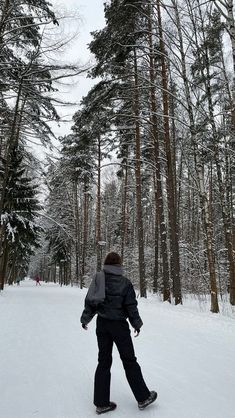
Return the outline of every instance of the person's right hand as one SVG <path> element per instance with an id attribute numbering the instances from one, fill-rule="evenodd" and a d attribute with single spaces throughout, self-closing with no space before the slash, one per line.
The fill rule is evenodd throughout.
<path id="1" fill-rule="evenodd" d="M 138 337 L 139 336 L 140 330 L 141 329 L 135 329 L 134 333 L 136 334 L 133 336 Z"/>
<path id="2" fill-rule="evenodd" d="M 88 326 L 86 324 L 82 324 L 82 327 L 84 330 L 88 330 Z"/>

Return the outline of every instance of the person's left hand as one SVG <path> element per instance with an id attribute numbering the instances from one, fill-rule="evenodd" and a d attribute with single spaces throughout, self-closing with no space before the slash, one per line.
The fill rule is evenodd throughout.
<path id="1" fill-rule="evenodd" d="M 136 334 L 133 336 L 138 337 L 139 336 L 140 330 L 141 329 L 135 329 L 134 333 Z"/>
<path id="2" fill-rule="evenodd" d="M 82 324 L 82 327 L 84 330 L 88 330 L 88 326 L 86 324 Z"/>

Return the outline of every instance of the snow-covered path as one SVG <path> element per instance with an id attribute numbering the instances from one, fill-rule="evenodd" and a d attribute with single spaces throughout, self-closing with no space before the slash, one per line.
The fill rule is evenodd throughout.
<path id="1" fill-rule="evenodd" d="M 19 287 L 8 287 L 0 297 L 0 418 L 89 418 L 95 416 L 95 410 L 92 403 L 93 389 L 93 376 L 97 359 L 97 352 L 95 332 L 95 320 L 91 323 L 87 332 L 82 329 L 79 322 L 85 293 L 76 288 L 61 288 L 57 285 L 49 284 L 36 287 L 34 282 L 26 281 Z M 115 418 L 139 417 L 160 418 L 235 418 L 235 319 L 205 313 L 195 312 L 183 307 L 175 307 L 152 300 L 140 300 L 139 307 L 144 323 L 140 336 L 134 340 L 137 357 L 149 388 L 159 391 L 159 400 L 144 411 L 139 411 L 126 381 L 119 357 L 115 348 L 112 372 L 112 380 L 111 399 L 117 402 L 118 410 L 106 415 Z"/>

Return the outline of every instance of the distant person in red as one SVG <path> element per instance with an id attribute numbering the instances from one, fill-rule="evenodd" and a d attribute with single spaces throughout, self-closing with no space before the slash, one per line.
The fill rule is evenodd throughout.
<path id="1" fill-rule="evenodd" d="M 36 283 L 36 286 L 39 285 L 41 286 L 40 281 L 40 277 L 38 276 L 37 275 L 35 279 Z"/>

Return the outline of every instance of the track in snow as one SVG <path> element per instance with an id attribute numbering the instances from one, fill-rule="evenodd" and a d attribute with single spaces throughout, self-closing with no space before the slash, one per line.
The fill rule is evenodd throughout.
<path id="1" fill-rule="evenodd" d="M 97 360 L 97 350 L 95 332 L 95 318 L 86 333 L 79 323 L 85 292 L 75 288 L 62 288 L 53 284 L 44 284 L 40 287 L 36 287 L 34 282 L 30 280 L 22 283 L 20 287 L 7 287 L 0 297 L 0 316 L 1 320 L 0 341 L 0 418 L 88 418 L 96 416 L 92 402 L 93 392 L 93 376 Z M 162 418 L 234 418 L 235 358 L 235 323 L 233 319 L 207 313 L 197 313 L 183 307 L 176 307 L 160 303 L 153 299 L 139 301 L 139 307 L 144 323 L 140 336 L 134 340 L 136 354 L 149 388 L 157 390 L 159 394 L 159 400 L 144 411 L 140 411 L 126 381 L 124 372 L 116 348 L 113 357 L 111 397 L 118 405 L 118 409 L 106 416 L 117 418 L 137 417 Z"/>

